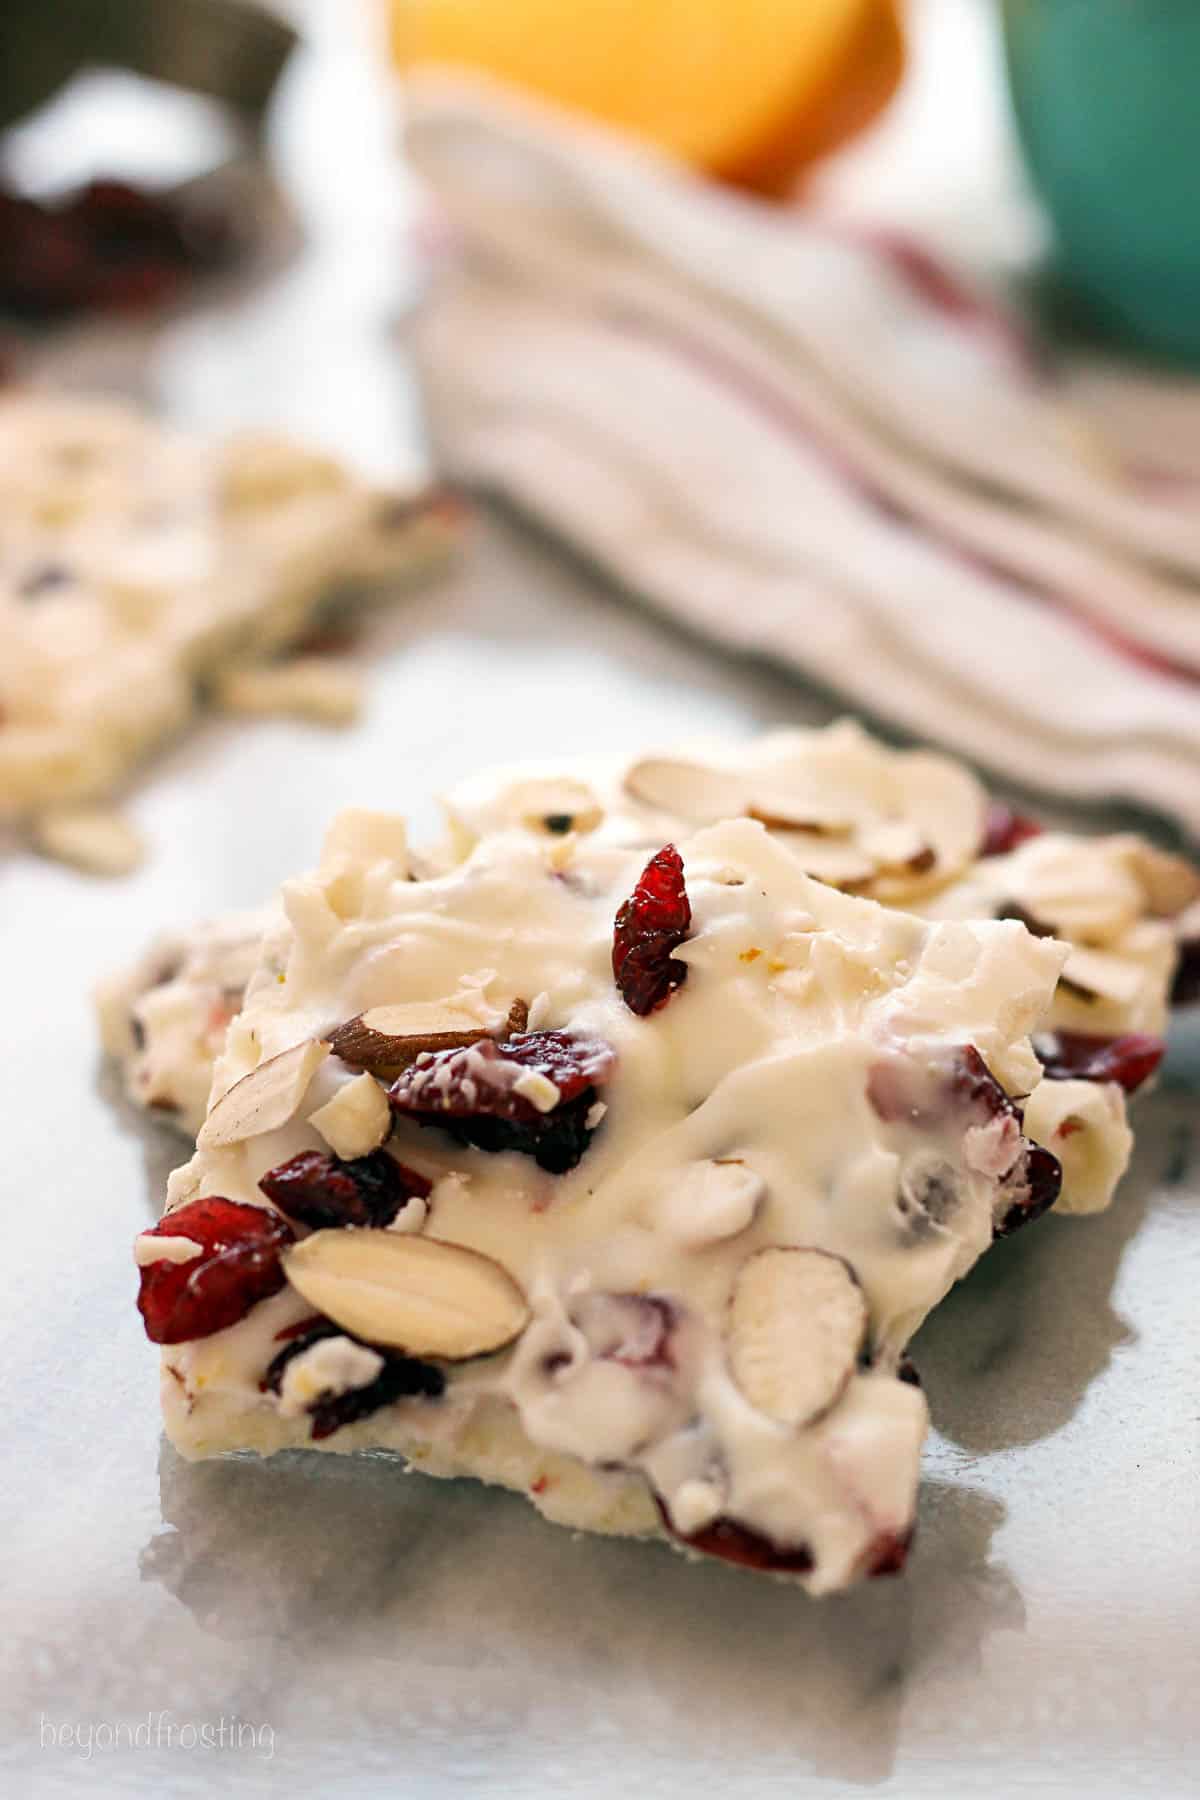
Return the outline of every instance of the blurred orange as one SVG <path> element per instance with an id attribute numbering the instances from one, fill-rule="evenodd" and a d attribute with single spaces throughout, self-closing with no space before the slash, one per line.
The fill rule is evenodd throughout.
<path id="1" fill-rule="evenodd" d="M 393 54 L 402 67 L 433 63 L 472 67 L 645 138 L 718 178 L 770 195 L 785 191 L 806 167 L 863 128 L 883 107 L 897 87 L 905 63 L 899 0 L 391 0 Z"/>

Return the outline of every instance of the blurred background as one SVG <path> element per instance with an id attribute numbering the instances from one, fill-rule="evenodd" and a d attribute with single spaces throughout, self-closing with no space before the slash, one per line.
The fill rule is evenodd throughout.
<path id="1" fill-rule="evenodd" d="M 584 0 L 566 9 L 553 0 L 68 0 L 56 9 L 9 0 L 0 29 L 0 315 L 33 326 L 194 301 L 198 280 L 279 247 L 281 194 L 309 237 L 392 221 L 377 244 L 399 304 L 410 299 L 396 227 L 413 216 L 396 134 L 405 77 L 437 65 L 477 71 L 676 156 L 706 179 L 785 207 L 806 204 L 905 225 L 986 271 L 1036 278 L 1056 328 L 1181 361 L 1200 357 L 1200 12 L 1184 0 L 723 0 Z M 211 179 L 262 141 L 282 194 Z"/>
<path id="2" fill-rule="evenodd" d="M 205 431 L 268 423 L 322 444 L 376 477 L 413 473 L 433 459 L 458 484 L 498 497 L 640 599 L 729 648 L 768 655 L 896 730 L 938 739 L 1010 778 L 1087 799 L 1124 796 L 1197 830 L 1200 538 L 1200 14 L 1192 0 L 554 0 L 305 0 L 273 7 L 230 0 L 8 0 L 0 35 L 0 359 L 14 378 L 127 393 Z M 1002 637 L 1024 646 L 1020 667 L 992 653 Z"/>
<path id="3" fill-rule="evenodd" d="M 87 222 L 80 208 L 73 232 L 66 200 L 82 181 L 115 176 L 158 192 L 222 160 L 265 124 L 286 185 L 305 180 L 278 96 L 313 80 L 313 51 L 326 64 L 321 133 L 330 180 L 352 212 L 365 171 L 362 117 L 400 92 L 386 66 L 406 74 L 438 64 L 480 71 L 656 146 L 713 180 L 780 202 L 850 197 L 919 226 L 954 229 L 963 252 L 1002 260 L 1048 248 L 1074 323 L 1168 355 L 1200 355 L 1200 251 L 1196 204 L 1200 145 L 1200 14 L 1183 0 L 796 0 L 585 0 L 567 9 L 550 0 L 77 0 L 54 8 L 13 0 L 5 7 L 0 103 L 4 139 L 3 294 L 5 310 L 33 320 L 95 307 L 147 305 L 172 291 L 167 233 L 134 271 L 80 253 Z M 1012 160 L 1013 125 L 1053 234 L 1043 245 L 1013 227 L 1010 193 L 996 218 L 1000 162 Z M 201 267 L 233 248 L 194 236 L 182 257 Z M 344 68 L 357 51 L 362 82 L 354 96 Z M 55 217 L 22 215 L 17 200 L 40 201 Z"/>

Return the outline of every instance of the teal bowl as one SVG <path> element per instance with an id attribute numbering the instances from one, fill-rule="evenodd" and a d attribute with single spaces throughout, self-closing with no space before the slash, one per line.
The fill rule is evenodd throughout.
<path id="1" fill-rule="evenodd" d="M 1013 107 L 1029 170 L 1054 223 L 1059 271 L 1081 314 L 1108 336 L 1167 357 L 1200 362 L 1200 0 L 1002 0 L 1007 62 Z"/>

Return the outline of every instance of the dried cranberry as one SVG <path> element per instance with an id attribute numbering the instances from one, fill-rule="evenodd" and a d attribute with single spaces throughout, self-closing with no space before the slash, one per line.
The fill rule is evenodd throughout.
<path id="1" fill-rule="evenodd" d="M 981 858 L 1002 855 L 1012 851 L 1022 843 L 1043 833 L 1044 827 L 1033 818 L 1012 809 L 1002 802 L 993 800 L 989 803 L 986 816 L 984 837 L 978 853 Z"/>
<path id="2" fill-rule="evenodd" d="M 959 1047 L 953 1059 L 950 1077 L 950 1090 L 954 1097 L 987 1118 L 1014 1115 L 1019 1116 L 1019 1109 L 988 1068 L 977 1048 L 970 1044 Z"/>
<path id="3" fill-rule="evenodd" d="M 557 1031 L 518 1033 L 500 1042 L 486 1039 L 467 1048 L 423 1053 L 394 1082 L 387 1095 L 395 1113 L 425 1126 L 441 1127 L 462 1142 L 489 1152 L 510 1150 L 529 1155 L 545 1170 L 559 1174 L 577 1165 L 595 1129 L 586 1123 L 599 1087 L 609 1076 L 615 1059 L 612 1050 L 600 1040 Z M 541 1075 L 558 1089 L 558 1101 L 544 1113 L 517 1088 L 529 1074 Z"/>
<path id="4" fill-rule="evenodd" d="M 186 1238 L 202 1247 L 199 1255 L 182 1263 L 164 1259 L 143 1265 L 138 1303 L 150 1341 L 166 1345 L 209 1336 L 239 1321 L 256 1304 L 279 1290 L 286 1283 L 280 1253 L 295 1237 L 286 1221 L 267 1209 L 214 1196 L 197 1199 L 173 1211 L 141 1237 Z"/>
<path id="5" fill-rule="evenodd" d="M 1063 1175 L 1061 1164 L 1053 1154 L 1042 1146 L 1026 1141 L 1016 1163 L 1003 1182 L 1004 1193 L 1012 1197 L 993 1232 L 994 1238 L 1003 1238 L 1040 1217 L 1053 1206 L 1061 1190 Z"/>
<path id="6" fill-rule="evenodd" d="M 118 181 L 96 181 L 53 205 L 0 191 L 0 304 L 38 323 L 85 309 L 125 309 L 159 304 L 172 297 L 192 272 L 223 266 L 240 247 L 243 234 L 230 214 L 199 213 L 193 204 L 169 195 L 154 194 Z"/>
<path id="7" fill-rule="evenodd" d="M 284 1347 L 273 1357 L 259 1383 L 259 1392 L 278 1394 L 281 1390 L 283 1373 L 294 1358 L 325 1338 L 347 1334 L 331 1320 L 317 1313 L 307 1317 L 276 1335 L 276 1341 L 284 1340 Z"/>
<path id="8" fill-rule="evenodd" d="M 1181 940 L 1178 945 L 1178 958 L 1173 980 L 1170 997 L 1172 1005 L 1179 1006 L 1192 1004 L 1200 1000 L 1200 937 Z"/>
<path id="9" fill-rule="evenodd" d="M 910 1526 L 906 1531 L 898 1533 L 892 1532 L 882 1534 L 868 1548 L 861 1572 L 868 1579 L 899 1574 L 904 1569 L 915 1534 L 915 1526 Z"/>
<path id="10" fill-rule="evenodd" d="M 277 1332 L 274 1337 L 274 1342 L 287 1342 L 294 1338 L 305 1335 L 315 1327 L 324 1323 L 330 1323 L 319 1314 L 310 1314 Z M 261 1382 L 260 1389 L 266 1391 Z"/>
<path id="11" fill-rule="evenodd" d="M 920 1128 L 936 1128 L 952 1115 L 966 1115 L 968 1120 L 981 1123 L 997 1117 L 1020 1117 L 1019 1110 L 988 1068 L 975 1045 L 956 1046 L 934 1059 L 894 1056 L 874 1064 L 868 1074 L 867 1095 L 877 1115 L 886 1122 L 904 1122 Z"/>
<path id="12" fill-rule="evenodd" d="M 118 312 L 139 312 L 165 306 L 173 301 L 182 289 L 184 277 L 181 270 L 164 262 L 145 260 L 129 266 L 96 269 L 91 275 L 86 299 L 89 306 L 96 310 Z"/>
<path id="13" fill-rule="evenodd" d="M 781 1548 L 764 1536 L 726 1516 L 719 1517 L 698 1532 L 686 1535 L 676 1529 L 663 1502 L 656 1496 L 656 1504 L 664 1526 L 670 1535 L 690 1549 L 755 1571 L 777 1573 L 808 1573 L 814 1568 L 814 1560 L 810 1549 L 803 1545 L 788 1549 Z"/>
<path id="14" fill-rule="evenodd" d="M 209 215 L 199 229 L 193 229 L 191 210 L 172 196 L 151 193 L 121 181 L 105 179 L 90 182 L 67 201 L 61 215 L 77 232 L 92 258 L 97 287 L 106 287 L 105 301 L 136 304 L 142 294 L 151 299 L 154 286 L 165 290 L 192 269 L 222 262 L 231 244 L 231 235 L 224 225 L 214 237 Z"/>
<path id="15" fill-rule="evenodd" d="M 637 1016 L 647 1016 L 666 1002 L 672 992 L 686 980 L 687 964 L 676 959 L 672 953 L 687 938 L 691 923 L 691 909 L 685 886 L 683 862 L 676 847 L 670 843 L 649 860 L 631 896 L 621 906 L 615 919 L 612 961 L 614 980 L 625 1003 Z"/>
<path id="16" fill-rule="evenodd" d="M 7 193 L 0 193 L 0 304 L 16 314 L 36 320 L 68 312 L 80 303 L 87 281 L 87 256 L 71 231 L 49 210 L 30 200 Z"/>
<path id="17" fill-rule="evenodd" d="M 445 1390 L 445 1377 L 441 1370 L 416 1359 L 382 1352 L 385 1358 L 383 1370 L 373 1382 L 361 1388 L 348 1390 L 316 1401 L 310 1410 L 313 1422 L 310 1435 L 314 1441 L 326 1438 L 345 1426 L 367 1417 L 384 1407 L 404 1398 L 438 1399 Z"/>
<path id="18" fill-rule="evenodd" d="M 364 1157 L 348 1160 L 314 1151 L 303 1152 L 266 1173 L 257 1185 L 289 1218 L 316 1229 L 342 1226 L 381 1227 L 388 1225 L 411 1197 L 428 1198 L 432 1184 L 422 1175 L 393 1158 L 385 1150 L 377 1150 Z"/>
<path id="19" fill-rule="evenodd" d="M 1061 1030 L 1036 1034 L 1033 1043 L 1045 1075 L 1051 1079 L 1079 1079 L 1096 1082 L 1116 1082 L 1128 1093 L 1133 1094 L 1155 1073 L 1163 1058 L 1166 1046 L 1162 1038 L 1151 1034 L 1133 1033 L 1111 1036 Z"/>
<path id="20" fill-rule="evenodd" d="M 1003 1176 L 999 1196 L 1004 1209 L 993 1235 L 1002 1237 L 1041 1216 L 1057 1199 L 1062 1183 L 1062 1166 L 1050 1152 L 1019 1135 L 1024 1113 L 994 1077 L 975 1046 L 963 1045 L 932 1061 L 895 1057 L 873 1064 L 868 1076 L 868 1098 L 880 1118 L 889 1123 L 907 1123 L 919 1129 L 937 1129 L 953 1117 L 965 1125 L 984 1124 L 999 1118 L 1014 1121 L 1014 1161 Z"/>
<path id="21" fill-rule="evenodd" d="M 310 1435 L 313 1440 L 325 1439 L 341 1428 L 371 1415 L 385 1406 L 405 1397 L 439 1398 L 445 1390 L 445 1376 L 437 1366 L 369 1345 L 385 1362 L 377 1378 L 363 1386 L 320 1396 L 306 1409 L 312 1421 Z M 262 1392 L 280 1393 L 284 1372 L 291 1361 L 328 1337 L 350 1336 L 332 1321 L 318 1316 L 301 1322 L 301 1328 L 295 1328 L 284 1348 L 272 1359 L 259 1385 Z"/>

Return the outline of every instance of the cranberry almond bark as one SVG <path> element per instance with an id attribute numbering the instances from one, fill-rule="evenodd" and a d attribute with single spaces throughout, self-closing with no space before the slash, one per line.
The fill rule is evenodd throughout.
<path id="1" fill-rule="evenodd" d="M 137 859 L 137 841 L 128 827 L 100 806 L 154 747 L 183 726 L 203 694 L 236 710 L 300 708 L 339 720 L 352 702 L 346 673 L 312 658 L 284 665 L 273 660 L 297 646 L 350 590 L 416 573 L 444 554 L 456 530 L 456 507 L 434 491 L 400 494 L 373 489 L 335 461 L 273 437 L 251 436 L 210 445 L 182 436 L 120 404 L 25 393 L 0 402 L 0 821 L 26 826 L 42 849 L 86 866 L 117 872 Z"/>
<path id="2" fill-rule="evenodd" d="M 588 834 L 539 836 L 520 825 L 486 834 L 453 869 L 413 880 L 397 822 L 359 813 L 336 823 L 319 873 L 287 886 L 243 1010 L 230 1028 L 195 1158 L 171 1179 L 168 1214 L 136 1241 L 146 1330 L 163 1348 L 163 1409 L 170 1438 L 189 1456 L 313 1443 L 332 1450 L 388 1448 L 437 1476 L 472 1475 L 526 1492 L 545 1516 L 576 1528 L 649 1535 L 795 1578 L 816 1593 L 900 1566 L 911 1530 L 926 1406 L 903 1355 L 919 1322 L 992 1241 L 1053 1203 L 1060 1173 L 1054 1158 L 1024 1137 L 1020 1102 L 1041 1076 L 1029 1037 L 1048 1009 L 1067 949 L 1014 920 L 927 923 L 815 882 L 757 820 L 733 819 L 647 851 Z"/>

